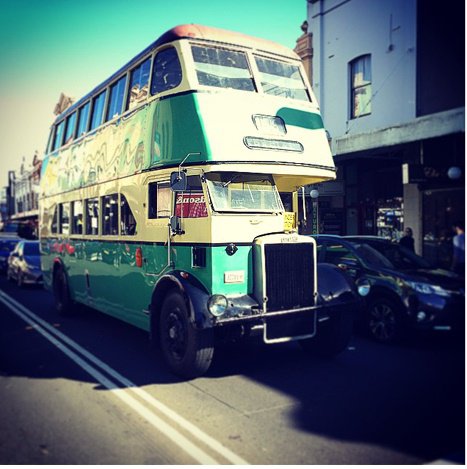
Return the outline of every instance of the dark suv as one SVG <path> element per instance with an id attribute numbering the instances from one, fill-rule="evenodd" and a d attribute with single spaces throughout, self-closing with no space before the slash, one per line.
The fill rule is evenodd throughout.
<path id="1" fill-rule="evenodd" d="M 318 244 L 318 262 L 332 263 L 344 270 L 361 286 L 366 286 L 365 306 L 361 320 L 372 337 L 381 342 L 391 342 L 401 337 L 403 333 L 412 328 L 424 330 L 455 330 L 463 333 L 465 321 L 465 303 L 463 279 L 451 272 L 439 269 L 432 269 L 424 259 L 405 248 L 382 238 L 350 236 L 344 237 L 319 235 L 315 237 Z"/>

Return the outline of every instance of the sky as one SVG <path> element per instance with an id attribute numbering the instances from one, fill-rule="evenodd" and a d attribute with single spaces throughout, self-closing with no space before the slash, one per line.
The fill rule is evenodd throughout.
<path id="1" fill-rule="evenodd" d="M 136 0 L 0 0 L 0 187 L 6 186 L 8 170 L 19 170 L 23 157 L 27 164 L 31 163 L 35 151 L 42 155 L 46 145 L 50 127 L 55 117 L 53 111 L 61 92 L 78 100 L 135 56 L 167 30 L 179 24 L 196 23 L 235 31 L 271 40 L 292 48 L 302 33 L 300 26 L 306 18 L 306 0 Z"/>

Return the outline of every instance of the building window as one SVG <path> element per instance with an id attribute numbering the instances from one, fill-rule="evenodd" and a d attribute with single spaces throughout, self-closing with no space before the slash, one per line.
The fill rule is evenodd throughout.
<path id="1" fill-rule="evenodd" d="M 371 70 L 371 55 L 365 55 L 353 60 L 350 64 L 351 100 L 351 118 L 357 118 L 366 115 L 371 114 L 371 101 L 372 93 Z"/>

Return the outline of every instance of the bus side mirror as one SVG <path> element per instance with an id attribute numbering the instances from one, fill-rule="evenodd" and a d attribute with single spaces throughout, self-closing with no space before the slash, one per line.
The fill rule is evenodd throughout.
<path id="1" fill-rule="evenodd" d="M 185 191 L 187 187 L 187 182 L 186 173 L 185 173 L 181 171 L 175 171 L 177 172 L 172 172 L 170 178 L 170 186 L 172 191 Z"/>

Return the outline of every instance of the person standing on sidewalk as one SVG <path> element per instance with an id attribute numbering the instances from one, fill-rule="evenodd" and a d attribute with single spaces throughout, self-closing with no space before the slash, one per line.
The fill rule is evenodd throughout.
<path id="1" fill-rule="evenodd" d="M 452 266 L 452 270 L 463 277 L 465 276 L 465 242 L 464 223 L 461 221 L 454 223 L 454 229 L 456 234 L 453 238 L 453 251 Z"/>
<path id="2" fill-rule="evenodd" d="M 413 252 L 415 252 L 413 233 L 413 232 L 411 228 L 408 227 L 404 229 L 404 234 L 399 241 L 399 244 L 405 247 Z"/>

